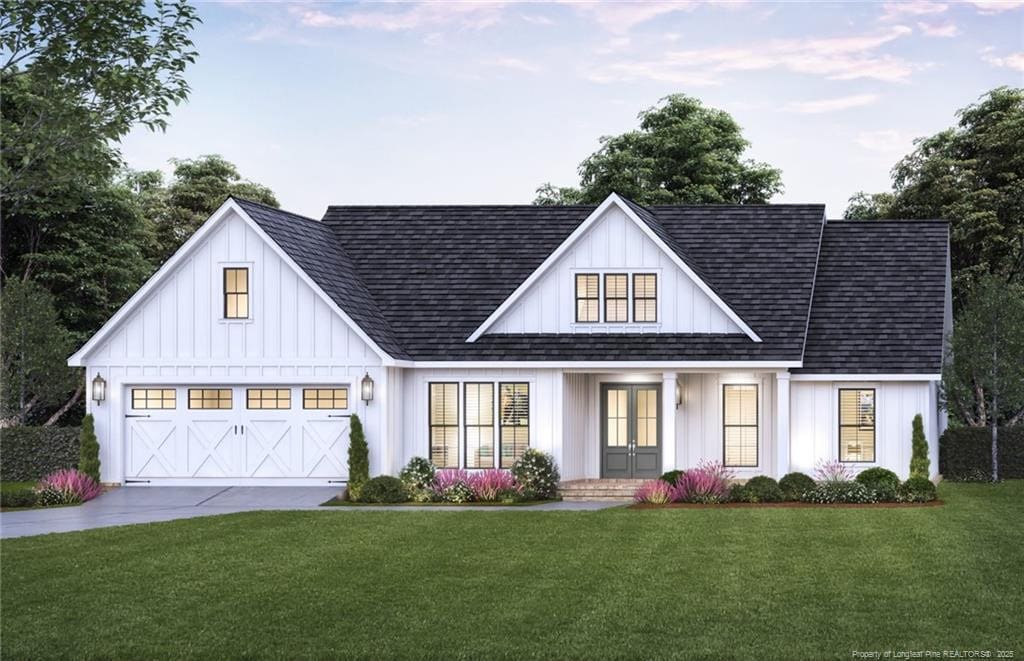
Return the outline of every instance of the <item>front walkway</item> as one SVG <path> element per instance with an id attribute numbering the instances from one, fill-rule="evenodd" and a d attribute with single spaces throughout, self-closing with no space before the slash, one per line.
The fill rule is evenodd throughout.
<path id="1" fill-rule="evenodd" d="M 377 511 L 384 509 L 399 511 L 504 510 L 592 510 L 617 505 L 621 503 L 592 503 L 556 502 L 533 506 L 446 507 L 442 506 L 318 507 L 340 491 L 334 487 L 133 487 L 114 489 L 80 506 L 33 509 L 0 513 L 0 538 L 8 538 L 134 524 L 261 510 L 306 510 L 344 512 Z"/>

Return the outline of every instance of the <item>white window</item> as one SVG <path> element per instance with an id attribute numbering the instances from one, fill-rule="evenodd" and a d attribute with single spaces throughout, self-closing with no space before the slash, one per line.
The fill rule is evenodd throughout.
<path id="1" fill-rule="evenodd" d="M 249 319 L 249 269 L 237 267 L 224 268 L 224 319 Z"/>
<path id="2" fill-rule="evenodd" d="M 839 393 L 839 457 L 841 462 L 875 462 L 875 389 L 852 389 L 840 388 Z"/>
<path id="3" fill-rule="evenodd" d="M 758 386 L 754 384 L 743 384 L 737 385 L 729 384 L 723 386 L 723 413 L 724 465 L 730 467 L 758 467 Z"/>

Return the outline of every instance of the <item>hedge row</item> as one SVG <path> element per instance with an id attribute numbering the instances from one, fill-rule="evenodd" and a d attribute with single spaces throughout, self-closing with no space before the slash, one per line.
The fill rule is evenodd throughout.
<path id="1" fill-rule="evenodd" d="M 948 428 L 941 437 L 939 445 L 939 469 L 945 478 L 953 480 L 978 479 L 991 474 L 991 433 L 989 428 Z M 999 457 L 999 473 L 1001 479 L 1024 479 L 1024 426 L 1013 427 L 1000 427 L 998 435 Z"/>
<path id="2" fill-rule="evenodd" d="M 43 427 L 17 426 L 0 430 L 0 481 L 6 482 L 21 481 L 34 481 L 60 468 L 73 468 L 77 466 L 79 458 L 79 427 Z"/>

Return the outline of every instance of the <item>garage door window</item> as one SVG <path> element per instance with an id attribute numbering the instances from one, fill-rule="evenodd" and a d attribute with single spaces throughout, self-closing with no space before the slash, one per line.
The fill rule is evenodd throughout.
<path id="1" fill-rule="evenodd" d="M 290 389 L 247 389 L 247 409 L 291 409 L 291 393 Z"/>
<path id="2" fill-rule="evenodd" d="M 133 388 L 132 391 L 132 408 L 137 410 L 156 409 L 176 409 L 176 389 Z"/>
<path id="3" fill-rule="evenodd" d="M 190 388 L 188 391 L 188 408 L 193 410 L 200 409 L 231 409 L 233 405 L 232 402 L 232 389 L 206 389 Z"/>
<path id="4" fill-rule="evenodd" d="M 336 388 L 307 388 L 303 390 L 303 409 L 348 409 L 348 387 L 338 387 Z"/>

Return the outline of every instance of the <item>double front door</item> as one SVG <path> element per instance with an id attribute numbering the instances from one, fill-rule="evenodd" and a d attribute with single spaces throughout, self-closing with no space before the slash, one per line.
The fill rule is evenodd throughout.
<path id="1" fill-rule="evenodd" d="M 661 475 L 661 385 L 639 384 L 601 384 L 601 416 L 602 478 L 653 478 Z"/>

